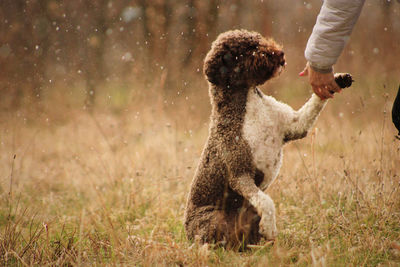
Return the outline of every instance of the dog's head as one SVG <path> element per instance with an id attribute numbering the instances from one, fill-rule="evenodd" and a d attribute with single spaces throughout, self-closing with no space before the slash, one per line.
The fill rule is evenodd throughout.
<path id="1" fill-rule="evenodd" d="M 220 34 L 217 39 L 213 42 L 211 49 L 206 56 L 204 63 L 204 73 L 208 81 L 218 87 L 244 87 L 248 88 L 252 86 L 260 85 L 281 71 L 285 64 L 284 54 L 280 46 L 273 39 L 265 39 L 261 34 L 244 30 L 235 30 Z"/>

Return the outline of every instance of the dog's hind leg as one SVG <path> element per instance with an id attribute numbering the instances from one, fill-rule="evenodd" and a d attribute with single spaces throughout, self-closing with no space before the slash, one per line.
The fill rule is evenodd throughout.
<path id="1" fill-rule="evenodd" d="M 196 240 L 201 243 L 210 243 L 222 246 L 228 248 L 241 248 L 250 243 L 255 244 L 260 240 L 261 236 L 258 232 L 260 219 L 255 209 L 250 205 L 244 205 L 243 207 L 228 214 L 223 210 L 210 206 L 203 207 L 195 209 L 187 218 L 185 226 L 189 239 Z"/>
<path id="2" fill-rule="evenodd" d="M 222 210 L 217 209 L 213 206 L 206 206 L 202 207 L 198 207 L 192 210 L 186 216 L 185 228 L 189 239 L 197 241 L 201 243 L 217 243 L 225 244 L 229 238 L 229 231 L 228 222 L 226 216 Z"/>
<path id="3" fill-rule="evenodd" d="M 256 209 L 246 200 L 242 207 L 236 215 L 235 222 L 235 232 L 234 234 L 236 239 L 242 246 L 246 246 L 248 244 L 254 244 L 258 243 L 262 236 L 259 232 L 259 226 L 261 218 L 257 213 Z"/>

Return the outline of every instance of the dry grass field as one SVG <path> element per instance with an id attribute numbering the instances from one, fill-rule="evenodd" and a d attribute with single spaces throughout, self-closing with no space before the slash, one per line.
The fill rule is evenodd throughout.
<path id="1" fill-rule="evenodd" d="M 122 92 L 118 95 L 98 97 L 104 101 L 91 113 L 54 94 L 41 106 L 0 113 L 0 266 L 85 266 L 89 265 L 148 266 L 359 266 L 400 266 L 400 142 L 394 138 L 396 132 L 391 122 L 390 110 L 396 83 L 367 85 L 359 82 L 330 102 L 319 119 L 313 132 L 304 139 L 288 144 L 284 151 L 284 163 L 277 179 L 268 191 L 276 204 L 279 235 L 274 244 L 262 242 L 244 252 L 226 251 L 220 248 L 192 243 L 186 239 L 183 227 L 183 217 L 186 197 L 202 148 L 207 136 L 209 108 L 205 82 L 200 84 L 196 94 L 183 93 L 167 97 L 154 97 L 151 92 L 138 94 Z M 262 89 L 297 108 L 307 99 L 308 90 L 305 84 L 296 89 L 297 95 L 289 97 L 289 91 L 277 93 L 268 87 Z"/>

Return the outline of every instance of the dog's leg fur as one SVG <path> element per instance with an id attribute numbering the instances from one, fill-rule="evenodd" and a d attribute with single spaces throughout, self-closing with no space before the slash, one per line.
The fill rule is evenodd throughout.
<path id="1" fill-rule="evenodd" d="M 292 110 L 293 112 L 287 114 L 288 118 L 287 122 L 289 122 L 285 125 L 284 140 L 285 142 L 293 140 L 300 139 L 306 136 L 308 132 L 311 128 L 316 120 L 319 114 L 324 107 L 327 101 L 321 100 L 317 95 L 313 94 L 309 100 L 297 111 Z"/>
<path id="2" fill-rule="evenodd" d="M 186 229 L 189 237 L 202 243 L 214 243 L 217 245 L 221 245 L 227 248 L 239 248 L 239 246 L 245 246 L 250 243 L 255 244 L 260 240 L 261 236 L 258 231 L 259 227 L 260 218 L 254 208 L 247 202 L 245 202 L 239 211 L 228 214 L 224 211 L 215 207 L 211 206 L 202 207 L 195 210 L 190 216 L 187 221 Z"/>
<path id="3" fill-rule="evenodd" d="M 277 234 L 275 214 L 275 208 L 274 203 L 271 198 L 267 194 L 263 192 L 255 185 L 254 180 L 249 174 L 244 174 L 238 177 L 231 177 L 229 180 L 230 186 L 237 192 L 250 202 L 251 205 L 254 206 L 258 214 L 261 216 L 260 227 L 259 231 L 266 239 L 271 240 L 275 239 Z"/>

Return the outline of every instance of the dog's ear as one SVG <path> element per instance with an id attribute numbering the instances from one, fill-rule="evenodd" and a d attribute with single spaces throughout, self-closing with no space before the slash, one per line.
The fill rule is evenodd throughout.
<path id="1" fill-rule="evenodd" d="M 229 80 L 231 69 L 232 64 L 233 66 L 233 58 L 232 54 L 228 52 L 224 54 L 225 53 L 214 53 L 211 50 L 207 55 L 205 59 L 203 68 L 204 74 L 209 82 L 215 85 L 219 86 L 223 86 L 229 84 Z"/>

